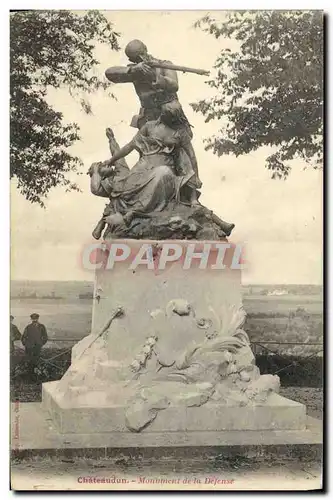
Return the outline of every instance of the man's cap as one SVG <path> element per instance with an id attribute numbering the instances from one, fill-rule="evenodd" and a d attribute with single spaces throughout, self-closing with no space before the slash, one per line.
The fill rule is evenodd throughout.
<path id="1" fill-rule="evenodd" d="M 14 316 L 10 315 L 10 320 L 13 320 L 14 318 Z"/>
<path id="2" fill-rule="evenodd" d="M 38 319 L 39 318 L 39 314 L 36 313 L 32 313 L 30 316 L 31 319 Z"/>

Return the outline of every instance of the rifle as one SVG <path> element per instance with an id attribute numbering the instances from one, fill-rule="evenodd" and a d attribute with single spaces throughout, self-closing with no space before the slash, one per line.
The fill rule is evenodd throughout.
<path id="1" fill-rule="evenodd" d="M 194 73 L 200 75 L 204 75 L 209 76 L 210 72 L 205 70 L 201 69 L 192 68 L 184 66 L 176 65 L 169 63 L 150 61 L 144 61 L 145 63 L 146 64 L 153 68 L 157 68 L 168 69 L 178 71 L 185 73 L 187 72 L 190 73 Z"/>
<path id="2" fill-rule="evenodd" d="M 109 328 L 114 319 L 116 318 L 124 315 L 124 309 L 120 306 L 119 305 L 112 313 L 109 320 L 108 321 L 100 332 L 95 336 L 93 338 L 82 352 L 80 352 L 75 360 L 76 363 L 90 347 L 94 344 L 96 340 L 102 336 Z"/>
<path id="3" fill-rule="evenodd" d="M 157 61 L 148 57 L 149 58 L 140 57 L 141 61 L 143 62 L 152 68 L 156 68 L 167 69 L 178 71 L 185 73 L 185 72 L 192 73 L 209 76 L 211 72 L 201 69 L 191 68 L 186 66 L 174 65 L 174 64 L 161 61 Z"/>

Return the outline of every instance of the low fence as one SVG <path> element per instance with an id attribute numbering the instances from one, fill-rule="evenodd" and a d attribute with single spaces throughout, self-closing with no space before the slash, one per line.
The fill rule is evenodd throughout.
<path id="1" fill-rule="evenodd" d="M 256 363 L 259 368 L 261 373 L 267 373 L 279 375 L 282 386 L 291 386 L 322 387 L 323 383 L 323 343 L 295 342 L 282 342 L 266 341 L 264 342 L 251 342 L 253 352 L 256 358 Z M 293 355 L 281 353 L 281 346 L 298 346 L 311 347 L 313 351 L 308 355 Z M 272 346 L 280 346 L 277 348 L 272 348 Z"/>
<path id="2" fill-rule="evenodd" d="M 280 346 L 315 346 L 315 352 L 310 355 L 311 357 L 317 355 L 321 354 L 323 351 L 323 343 L 301 342 L 288 342 L 266 341 L 250 341 L 252 348 L 255 355 L 262 353 L 262 350 L 270 354 L 278 355 L 282 353 L 281 352 L 274 350 L 267 346 L 273 345 Z"/>
<path id="3" fill-rule="evenodd" d="M 275 355 L 285 355 L 285 354 L 280 347 L 277 350 L 272 348 L 271 346 L 294 346 L 313 347 L 313 352 L 305 358 L 321 355 L 323 352 L 323 343 L 303 342 L 288 342 L 266 341 L 250 341 L 251 346 L 254 354 L 256 356 L 260 354 Z M 49 342 L 71 344 L 71 347 L 67 350 L 71 352 L 72 345 L 78 342 L 78 339 L 59 338 L 57 339 L 49 339 Z"/>
<path id="4" fill-rule="evenodd" d="M 250 343 L 256 359 L 256 363 L 262 374 L 266 373 L 279 375 L 282 386 L 297 386 L 318 387 L 322 387 L 323 363 L 323 343 L 295 342 L 282 342 L 268 341 L 262 342 L 254 341 Z M 67 339 L 49 339 L 53 343 L 66 343 L 67 347 L 47 347 L 43 349 L 40 360 L 43 366 L 40 372 L 42 381 L 61 378 L 71 363 L 71 352 L 73 344 L 77 342 L 77 339 Z M 24 369 L 20 370 L 20 365 L 24 363 L 25 357 L 24 351 L 21 347 L 12 358 L 12 365 L 14 369 L 12 372 L 12 381 L 18 377 L 24 378 Z M 305 346 L 310 347 L 314 350 L 308 355 L 287 355 L 281 352 L 281 346 Z"/>
<path id="5" fill-rule="evenodd" d="M 260 346 L 273 345 L 273 344 L 278 345 L 293 345 L 314 346 L 323 346 L 323 343 L 301 342 L 294 342 L 262 341 L 250 341 L 251 345 L 255 347 L 256 345 Z M 50 338 L 49 337 L 48 342 L 70 343 L 74 344 L 81 340 L 83 340 L 78 338 L 73 339 L 66 337 L 68 338 L 60 338 L 54 339 Z"/>

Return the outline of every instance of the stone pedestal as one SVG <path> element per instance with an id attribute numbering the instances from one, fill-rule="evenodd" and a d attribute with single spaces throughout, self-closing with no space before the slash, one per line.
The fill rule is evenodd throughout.
<path id="1" fill-rule="evenodd" d="M 301 430 L 305 428 L 306 416 L 305 406 L 281 397 L 277 393 L 279 386 L 279 377 L 268 375 L 261 376 L 256 366 L 247 335 L 242 328 L 245 317 L 241 299 L 241 281 L 238 251 L 233 245 L 226 249 L 223 264 L 220 259 L 222 250 L 214 242 L 121 240 L 112 242 L 113 247 L 98 253 L 96 260 L 100 267 L 96 273 L 92 334 L 81 341 L 73 349 L 71 367 L 60 381 L 43 384 L 43 403 L 50 413 L 59 431 L 64 434 L 117 433 L 117 436 L 134 432 L 150 435 L 168 433 L 179 433 L 180 439 L 187 433 L 215 433 L 231 430 Z M 117 308 L 124 313 L 114 318 L 109 328 L 99 336 Z M 171 243 L 167 253 L 162 246 Z M 171 260 L 163 265 L 167 254 Z M 176 251 L 176 258 L 170 257 Z"/>
<path id="2" fill-rule="evenodd" d="M 97 258 L 97 262 L 103 262 L 103 267 L 95 272 L 95 295 L 101 297 L 94 302 L 92 327 L 93 332 L 99 332 L 107 322 L 113 310 L 120 306 L 124 308 L 124 315 L 121 320 L 113 322 L 107 341 L 110 359 L 130 363 L 144 343 L 152 328 L 156 329 L 157 325 L 153 324 L 151 314 L 158 310 L 166 311 L 167 320 L 158 325 L 159 333 L 159 345 L 179 353 L 189 342 L 196 341 L 201 342 L 205 336 L 205 329 L 191 328 L 196 319 L 207 317 L 216 322 L 212 310 L 217 311 L 223 306 L 240 307 L 242 303 L 241 288 L 241 269 L 230 269 L 235 248 L 227 248 L 224 260 L 225 269 L 213 269 L 218 252 L 215 243 L 183 241 L 114 240 L 111 245 L 128 245 L 131 249 L 131 255 L 124 261 L 115 261 L 112 269 L 107 270 L 108 261 L 107 253 L 103 259 Z M 182 247 L 182 256 L 175 261 L 166 262 L 165 269 L 160 268 L 164 266 L 159 260 L 163 244 Z M 172 313 L 172 303 L 177 300 L 187 301 L 191 308 L 190 314 L 181 316 Z M 206 265 L 205 259 L 193 258 L 188 269 L 184 269 L 188 249 L 192 251 L 199 254 L 205 250 L 208 257 Z M 138 264 L 140 255 L 144 248 L 148 249 L 147 254 L 143 254 L 142 260 L 148 260 L 147 264 Z M 150 247 L 153 253 L 151 260 L 148 256 Z M 174 249 L 170 246 L 168 253 L 172 254 Z M 109 268 L 113 260 L 109 259 Z M 117 253 L 122 254 L 121 249 Z"/>
<path id="3" fill-rule="evenodd" d="M 306 430 L 306 410 L 304 405 L 287 399 L 273 392 L 264 404 L 255 403 L 250 406 L 241 408 L 237 405 L 229 406 L 208 402 L 200 407 L 173 406 L 163 410 L 147 428 L 140 431 L 145 434 L 150 434 L 152 439 L 159 434 L 169 432 L 177 432 L 182 436 L 188 432 L 202 434 L 203 432 L 210 433 L 226 431 Z M 131 433 L 125 423 L 126 402 L 129 395 L 124 391 L 118 395 L 124 400 L 122 405 L 112 404 L 108 401 L 101 404 L 91 401 L 89 405 L 79 404 L 71 405 L 64 402 L 57 391 L 57 382 L 50 382 L 43 385 L 43 404 L 48 409 L 59 432 L 65 434 Z M 123 390 L 117 386 L 118 391 Z"/>

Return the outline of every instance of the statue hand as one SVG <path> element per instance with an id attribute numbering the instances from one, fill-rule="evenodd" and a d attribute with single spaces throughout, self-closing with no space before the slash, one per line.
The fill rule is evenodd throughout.
<path id="1" fill-rule="evenodd" d="M 109 159 L 99 163 L 99 164 L 101 168 L 106 167 L 110 167 L 114 165 L 114 161 L 113 163 L 112 159 L 113 158 Z"/>
<path id="2" fill-rule="evenodd" d="M 131 67 L 131 73 L 142 77 L 142 76 L 149 80 L 154 80 L 155 78 L 155 71 L 149 65 L 144 62 L 141 62 Z"/>
<path id="3" fill-rule="evenodd" d="M 113 130 L 109 127 L 107 128 L 106 129 L 106 135 L 109 140 L 112 139 L 114 139 L 114 135 Z"/>
<path id="4" fill-rule="evenodd" d="M 105 217 L 105 221 L 108 225 L 113 226 L 123 225 L 124 224 L 124 220 L 122 215 L 119 213 L 114 213 L 116 214 L 112 214 Z"/>
<path id="5" fill-rule="evenodd" d="M 105 163 L 104 161 L 99 170 L 99 172 L 102 178 L 104 178 L 110 176 L 114 173 L 115 167 L 112 165 L 111 165 L 109 161 L 106 161 Z"/>

